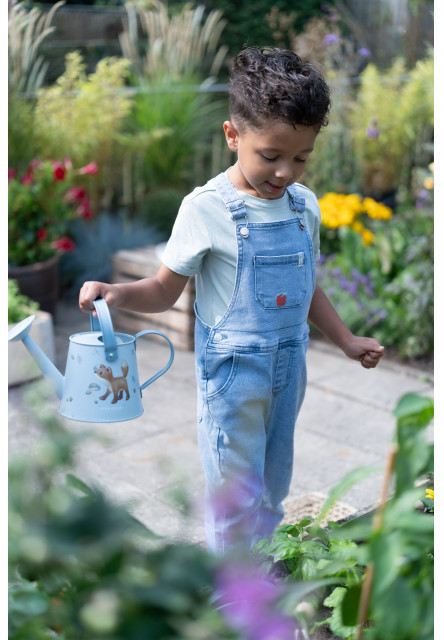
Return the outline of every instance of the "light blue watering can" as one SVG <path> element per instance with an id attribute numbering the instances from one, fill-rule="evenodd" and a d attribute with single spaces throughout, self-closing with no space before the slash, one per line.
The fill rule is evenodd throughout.
<path id="1" fill-rule="evenodd" d="M 28 334 L 35 316 L 30 316 L 11 329 L 8 334 L 8 341 L 22 341 L 37 363 L 44 375 L 50 379 L 60 400 L 59 414 L 70 419 L 86 422 L 117 422 L 133 419 L 143 414 L 142 391 L 170 368 L 174 358 L 174 348 L 168 337 L 158 330 L 145 330 L 138 333 L 134 337 L 123 333 L 115 333 L 107 304 L 104 299 L 94 301 L 97 317 L 91 316 L 91 332 L 82 332 L 70 336 L 70 340 L 65 375 L 63 376 Z M 170 359 L 164 367 L 143 384 L 139 385 L 136 356 L 136 341 L 142 336 L 149 334 L 161 335 L 170 345 Z"/>

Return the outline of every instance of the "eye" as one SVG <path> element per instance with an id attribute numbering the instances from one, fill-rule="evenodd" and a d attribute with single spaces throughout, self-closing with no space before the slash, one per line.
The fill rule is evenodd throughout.
<path id="1" fill-rule="evenodd" d="M 263 154 L 261 154 L 263 159 L 267 162 L 274 162 L 277 158 L 278 157 L 273 157 L 273 158 L 266 156 Z"/>
<path id="2" fill-rule="evenodd" d="M 295 162 L 299 163 L 303 163 L 307 162 L 307 159 L 295 158 Z"/>

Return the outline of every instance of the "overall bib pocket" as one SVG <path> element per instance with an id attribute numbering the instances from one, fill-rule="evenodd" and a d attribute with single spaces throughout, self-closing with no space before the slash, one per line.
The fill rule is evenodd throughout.
<path id="1" fill-rule="evenodd" d="M 255 299 L 265 309 L 285 309 L 301 307 L 306 297 L 307 283 L 307 271 L 306 256 L 304 250 L 295 254 L 280 256 L 254 256 Z"/>

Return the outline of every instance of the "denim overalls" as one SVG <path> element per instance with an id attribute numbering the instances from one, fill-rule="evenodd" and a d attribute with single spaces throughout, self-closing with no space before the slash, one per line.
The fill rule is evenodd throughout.
<path id="1" fill-rule="evenodd" d="M 306 354 L 309 332 L 307 319 L 315 284 L 315 273 L 312 241 L 304 221 L 305 199 L 298 196 L 297 188 L 293 185 L 287 189 L 290 206 L 296 216 L 292 219 L 266 223 L 248 223 L 246 207 L 224 172 L 211 180 L 223 200 L 236 228 L 238 259 L 234 291 L 228 308 L 222 319 L 213 327 L 206 325 L 196 313 L 195 345 L 198 398 L 198 432 L 199 448 L 206 480 L 205 521 L 208 549 L 223 553 L 228 547 L 249 548 L 260 539 L 270 536 L 283 517 L 282 501 L 288 494 L 292 474 L 294 426 L 304 397 L 306 385 Z"/>

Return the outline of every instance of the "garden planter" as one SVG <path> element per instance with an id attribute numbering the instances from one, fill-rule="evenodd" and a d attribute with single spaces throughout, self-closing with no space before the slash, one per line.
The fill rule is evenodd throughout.
<path id="1" fill-rule="evenodd" d="M 34 360 L 22 342 L 8 342 L 8 386 L 15 386 L 43 376 L 41 372 Z M 35 311 L 36 317 L 31 327 L 30 335 L 38 345 L 48 356 L 52 360 L 54 360 L 54 340 L 52 316 L 48 312 L 42 311 Z M 30 315 L 34 312 L 30 311 Z"/>
<path id="2" fill-rule="evenodd" d="M 47 260 L 37 263 L 16 267 L 8 267 L 8 278 L 16 280 L 21 293 L 38 302 L 41 310 L 49 313 L 54 314 L 59 291 L 59 255 L 55 255 Z"/>

